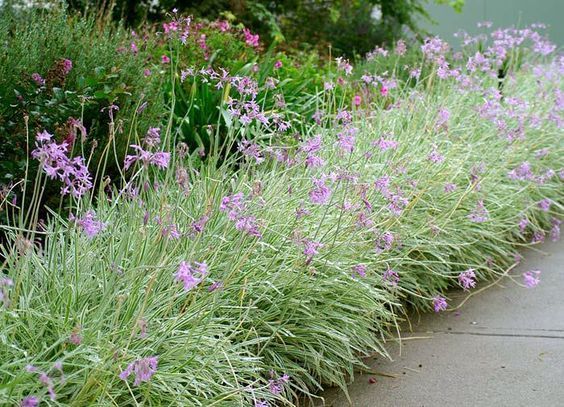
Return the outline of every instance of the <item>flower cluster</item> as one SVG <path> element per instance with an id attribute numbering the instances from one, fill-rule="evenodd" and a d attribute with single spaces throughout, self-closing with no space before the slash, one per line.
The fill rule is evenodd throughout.
<path id="1" fill-rule="evenodd" d="M 304 248 L 303 252 L 307 259 L 308 264 L 312 260 L 315 255 L 319 254 L 319 249 L 325 246 L 324 245 L 324 244 L 320 242 L 305 239 L 302 241 Z"/>
<path id="2" fill-rule="evenodd" d="M 312 181 L 315 187 L 310 191 L 309 195 L 311 202 L 317 205 L 324 205 L 328 203 L 331 197 L 331 190 L 327 187 L 326 182 L 327 176 L 323 175 L 319 178 L 313 178 Z"/>
<path id="3" fill-rule="evenodd" d="M 470 288 L 474 288 L 476 283 L 475 279 L 476 277 L 474 270 L 475 269 L 469 269 L 465 271 L 460 273 L 458 277 L 458 280 L 460 284 L 463 288 L 465 290 L 469 290 Z"/>
<path id="4" fill-rule="evenodd" d="M 168 167 L 170 160 L 170 153 L 162 151 L 156 152 L 152 152 L 144 150 L 141 146 L 137 145 L 129 145 L 135 150 L 135 154 L 126 156 L 124 162 L 124 167 L 127 171 L 134 163 L 138 161 L 142 163 L 146 167 L 152 165 L 157 167 L 161 169 L 164 169 Z"/>
<path id="5" fill-rule="evenodd" d="M 286 373 L 278 378 L 274 379 L 275 378 L 271 378 L 269 381 L 269 388 L 270 392 L 274 395 L 278 395 L 282 393 L 285 384 L 289 382 L 289 377 Z M 274 372 L 271 372 L 271 377 L 274 377 Z"/>
<path id="6" fill-rule="evenodd" d="M 438 312 L 446 310 L 448 305 L 446 300 L 444 297 L 440 296 L 435 296 L 432 301 L 433 303 L 433 307 L 435 312 Z"/>
<path id="7" fill-rule="evenodd" d="M 208 272 L 207 264 L 204 262 L 200 263 L 195 261 L 195 266 L 182 260 L 175 274 L 175 280 L 182 283 L 183 287 L 186 292 L 190 291 L 194 288 L 201 283 L 204 277 Z"/>
<path id="8" fill-rule="evenodd" d="M 489 220 L 489 213 L 487 209 L 485 207 L 483 200 L 479 200 L 476 205 L 475 209 L 468 215 L 468 219 L 476 223 L 481 223 L 485 222 Z"/>
<path id="9" fill-rule="evenodd" d="M 540 281 L 539 277 L 541 273 L 541 271 L 537 270 L 533 270 L 523 273 L 523 279 L 524 283 L 527 288 L 532 288 L 538 285 Z"/>
<path id="10" fill-rule="evenodd" d="M 242 154 L 255 160 L 256 164 L 259 164 L 264 161 L 264 157 L 262 153 L 259 145 L 248 140 L 244 139 L 239 143 L 238 149 Z"/>
<path id="11" fill-rule="evenodd" d="M 366 277 L 367 266 L 364 264 L 359 264 L 352 267 L 353 277 L 356 275 L 360 276 L 361 277 Z"/>
<path id="12" fill-rule="evenodd" d="M 64 142 L 58 144 L 52 139 L 53 135 L 44 130 L 36 135 L 36 147 L 31 153 L 33 158 L 39 161 L 43 170 L 50 179 L 58 179 L 64 183 L 64 185 L 61 190 L 62 195 L 70 194 L 76 198 L 82 197 L 86 192 L 92 188 L 92 179 L 85 162 L 84 158 L 79 156 L 72 159 L 68 157 L 68 143 Z"/>
<path id="13" fill-rule="evenodd" d="M 76 219 L 71 214 L 71 221 L 75 221 L 77 226 L 81 228 L 86 236 L 91 239 L 93 238 L 106 228 L 107 224 L 103 222 L 96 219 L 96 213 L 92 210 L 88 210 L 81 218 Z"/>
<path id="14" fill-rule="evenodd" d="M 250 46 L 255 48 L 259 47 L 259 35 L 257 34 L 252 34 L 247 28 L 243 28 L 243 32 L 245 39 L 246 44 Z"/>
<path id="15" fill-rule="evenodd" d="M 154 356 L 143 358 L 134 361 L 127 366 L 119 375 L 119 379 L 126 381 L 131 374 L 135 374 L 134 386 L 139 386 L 141 383 L 150 381 L 153 375 L 156 373 L 158 365 L 158 357 Z"/>
<path id="16" fill-rule="evenodd" d="M 399 274 L 394 270 L 390 268 L 389 268 L 383 273 L 382 277 L 383 281 L 384 281 L 388 284 L 393 287 L 397 286 L 400 280 Z"/>
<path id="17" fill-rule="evenodd" d="M 246 232 L 249 235 L 253 237 L 261 238 L 262 234 L 260 231 L 258 223 L 255 216 L 247 214 L 247 201 L 242 193 L 237 193 L 230 196 L 223 197 L 220 206 L 220 212 L 226 212 L 230 220 L 235 222 L 235 229 Z"/>

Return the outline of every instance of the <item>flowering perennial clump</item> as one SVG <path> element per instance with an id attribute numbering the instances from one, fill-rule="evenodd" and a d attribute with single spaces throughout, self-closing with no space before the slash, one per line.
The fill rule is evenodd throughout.
<path id="1" fill-rule="evenodd" d="M 463 52 L 451 53 L 450 46 L 438 38 L 426 39 L 415 67 L 403 62 L 408 45 L 399 41 L 393 51 L 377 47 L 367 57 L 392 69 L 376 74 L 340 57 L 319 82 L 316 94 L 303 92 L 284 76 L 294 69 L 291 58 L 250 64 L 236 74 L 216 66 L 224 55 L 213 50 L 216 31 L 237 33 L 243 53 L 259 51 L 259 37 L 226 21 L 200 23 L 174 13 L 157 34 L 159 45 L 139 73 L 148 82 L 169 74 L 178 90 L 169 107 L 176 117 L 160 126 L 123 131 L 126 119 L 114 103 L 102 110 L 117 141 L 140 135 L 122 164 L 122 149 L 106 148 L 109 172 L 90 177 L 84 158 L 100 154 L 81 121 L 71 117 L 57 125 L 57 137 L 43 130 L 36 134 L 33 156 L 39 163 L 38 181 L 58 180 L 75 199 L 62 199 L 58 217 L 50 201 L 46 212 L 36 205 L 42 198 L 34 196 L 21 224 L 0 225 L 9 242 L 2 245 L 3 267 L 0 276 L 0 329 L 3 381 L 9 392 L 0 393 L 0 404 L 34 406 L 40 402 L 93 405 L 109 403 L 206 405 L 215 400 L 226 405 L 291 405 L 295 396 L 331 382 L 344 386 L 347 373 L 362 365 L 359 355 L 384 351 L 380 342 L 407 302 L 418 309 L 447 311 L 446 290 L 455 286 L 471 291 L 479 278 L 492 277 L 520 258 L 514 246 L 560 238 L 564 172 L 558 135 L 563 127 L 564 93 L 560 89 L 564 58 L 544 58 L 554 47 L 531 30 L 497 30 L 489 35 L 464 36 Z M 21 182 L 0 188 L 0 217 L 28 203 L 20 197 Z M 182 122 L 173 108 L 186 95 L 193 99 L 187 108 L 220 113 L 205 123 L 194 122 L 190 109 Z M 34 93 L 47 96 L 62 79 L 37 73 L 25 78 Z M 152 42 L 132 32 L 120 53 L 139 60 Z M 204 69 L 183 63 L 184 48 L 205 58 Z M 538 285 L 541 272 L 533 269 L 521 275 L 526 288 Z M 73 64 L 58 60 L 56 72 L 69 76 Z M 149 102 L 140 100 L 134 114 L 142 114 Z M 84 197 L 95 183 L 99 188 L 90 200 Z M 512 61 L 515 54 L 524 60 L 521 70 Z M 498 78 L 499 69 L 507 69 L 505 79 Z M 24 365 L 39 358 L 38 367 Z M 183 134 L 188 127 L 197 137 Z"/>

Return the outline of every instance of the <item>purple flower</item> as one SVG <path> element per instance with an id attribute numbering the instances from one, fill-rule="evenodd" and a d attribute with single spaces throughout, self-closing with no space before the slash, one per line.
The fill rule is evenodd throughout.
<path id="1" fill-rule="evenodd" d="M 347 76 L 352 74 L 353 68 L 352 66 L 347 59 L 343 59 L 342 57 L 337 57 L 336 60 L 338 69 L 344 71 L 345 75 L 347 75 Z"/>
<path id="2" fill-rule="evenodd" d="M 545 239 L 545 235 L 544 231 L 540 230 L 541 231 L 535 231 L 532 238 L 531 242 L 532 244 L 545 242 L 544 241 Z"/>
<path id="3" fill-rule="evenodd" d="M 437 296 L 433 298 L 433 305 L 435 312 L 438 312 L 443 311 L 447 309 L 447 303 L 445 298 L 441 296 Z"/>
<path id="4" fill-rule="evenodd" d="M 448 109 L 444 108 L 443 108 L 439 110 L 438 115 L 436 126 L 439 127 L 446 127 L 447 124 L 450 117 L 450 113 Z"/>
<path id="5" fill-rule="evenodd" d="M 398 40 L 396 43 L 394 51 L 396 55 L 401 56 L 405 54 L 407 50 L 407 48 L 406 43 L 402 40 Z"/>
<path id="6" fill-rule="evenodd" d="M 245 208 L 244 195 L 240 192 L 233 195 L 223 197 L 220 206 L 220 211 L 228 213 L 228 218 L 231 220 L 235 220 L 239 215 Z"/>
<path id="7" fill-rule="evenodd" d="M 528 219 L 526 217 L 522 217 L 524 218 L 521 218 L 518 224 L 519 228 L 521 233 L 524 233 L 529 223 Z"/>
<path id="8" fill-rule="evenodd" d="M 537 205 L 542 211 L 547 212 L 551 209 L 550 208 L 552 202 L 550 199 L 546 198 L 543 199 L 537 203 Z"/>
<path id="9" fill-rule="evenodd" d="M 170 153 L 166 152 L 157 152 L 155 153 L 154 153 L 150 160 L 150 164 L 154 165 L 161 169 L 167 168 L 169 164 L 170 158 Z"/>
<path id="10" fill-rule="evenodd" d="M 436 63 L 440 65 L 444 64 L 444 55 L 448 52 L 450 48 L 449 44 L 437 37 L 431 38 L 426 38 L 424 44 L 420 47 L 424 55 L 431 60 Z"/>
<path id="11" fill-rule="evenodd" d="M 203 232 L 204 229 L 210 217 L 207 215 L 203 215 L 201 218 L 193 222 L 192 221 L 191 227 L 192 233 L 195 235 Z"/>
<path id="12" fill-rule="evenodd" d="M 255 48 L 259 47 L 259 34 L 255 35 L 250 32 L 247 28 L 243 28 L 243 32 L 245 39 L 246 44 L 250 46 Z"/>
<path id="13" fill-rule="evenodd" d="M 76 219 L 76 224 L 81 227 L 87 237 L 91 239 L 93 238 L 106 228 L 107 224 L 103 222 L 96 220 L 96 213 L 92 210 L 88 210 L 81 219 Z"/>
<path id="14" fill-rule="evenodd" d="M 310 153 L 311 154 L 307 154 L 305 161 L 305 165 L 310 168 L 322 167 L 325 163 L 325 161 L 321 158 L 320 157 Z"/>
<path id="15" fill-rule="evenodd" d="M 259 145 L 251 142 L 245 139 L 243 139 L 239 144 L 238 149 L 242 154 L 248 157 L 254 158 L 255 162 L 259 164 L 264 161 L 264 157 L 261 152 Z"/>
<path id="16" fill-rule="evenodd" d="M 473 269 L 469 269 L 465 271 L 460 273 L 458 277 L 458 280 L 460 284 L 464 289 L 465 290 L 475 287 L 476 282 L 475 280 L 476 276 L 474 271 Z"/>
<path id="17" fill-rule="evenodd" d="M 353 116 L 351 112 L 347 110 L 343 109 L 339 109 L 336 115 L 335 116 L 335 121 L 337 122 L 341 121 L 342 124 L 347 125 L 345 124 L 350 124 L 352 122 Z"/>
<path id="18" fill-rule="evenodd" d="M 542 271 L 536 270 L 532 270 L 524 273 L 523 274 L 523 279 L 524 283 L 527 288 L 532 288 L 536 286 L 537 286 L 540 281 L 539 276 L 541 272 Z"/>
<path id="19" fill-rule="evenodd" d="M 386 231 L 379 236 L 376 243 L 376 252 L 379 253 L 383 252 L 391 249 L 394 242 L 395 238 L 392 232 L 388 231 Z"/>
<path id="20" fill-rule="evenodd" d="M 383 274 L 382 278 L 385 282 L 394 287 L 398 285 L 400 279 L 398 273 L 392 269 L 388 268 Z"/>
<path id="21" fill-rule="evenodd" d="M 254 407 L 269 407 L 270 405 L 267 401 L 263 400 L 256 400 L 254 404 Z"/>
<path id="22" fill-rule="evenodd" d="M 328 203 L 330 199 L 331 195 L 331 190 L 326 186 L 325 182 L 326 176 L 322 176 L 321 178 L 311 180 L 314 184 L 314 188 L 310 191 L 309 195 L 311 202 L 315 204 L 322 205 Z"/>
<path id="23" fill-rule="evenodd" d="M 130 168 L 132 164 L 138 161 L 142 162 L 145 166 L 152 165 L 162 169 L 167 168 L 169 164 L 170 160 L 170 153 L 166 152 L 157 152 L 153 153 L 144 150 L 141 146 L 135 145 L 129 145 L 137 152 L 133 155 L 126 155 L 124 162 L 124 167 L 126 170 Z"/>
<path id="24" fill-rule="evenodd" d="M 533 173 L 531 172 L 531 168 L 529 163 L 527 162 L 523 162 L 523 163 L 514 169 L 510 171 L 507 175 L 511 180 L 532 180 L 534 177 Z"/>
<path id="25" fill-rule="evenodd" d="M 388 193 L 386 197 L 389 203 L 387 208 L 396 216 L 400 216 L 402 212 L 408 204 L 409 200 L 401 195 L 401 191 L 398 193 Z"/>
<path id="26" fill-rule="evenodd" d="M 151 127 L 147 132 L 145 138 L 144 136 L 143 142 L 149 147 L 156 147 L 161 144 L 161 139 L 160 135 L 161 129 L 156 127 Z"/>
<path id="27" fill-rule="evenodd" d="M 456 189 L 457 185 L 453 183 L 446 183 L 444 187 L 444 192 L 447 193 L 453 192 Z"/>
<path id="28" fill-rule="evenodd" d="M 182 261 L 179 266 L 177 271 L 175 274 L 175 281 L 183 283 L 184 289 L 187 292 L 191 290 L 197 286 L 201 282 L 203 278 L 207 273 L 207 264 L 204 262 L 201 263 L 195 262 L 196 267 L 192 266 L 192 264 Z"/>
<path id="29" fill-rule="evenodd" d="M 284 375 L 276 379 L 270 379 L 269 382 L 269 389 L 272 394 L 277 395 L 281 394 L 284 388 L 284 384 L 285 384 L 289 381 L 289 377 L 286 373 Z M 271 375 L 273 375 L 273 372 L 271 372 Z"/>
<path id="30" fill-rule="evenodd" d="M 244 216 L 240 215 L 235 221 L 235 228 L 238 230 L 243 231 L 250 235 L 261 239 L 262 235 L 258 227 L 257 221 L 254 216 Z"/>
<path id="31" fill-rule="evenodd" d="M 468 220 L 469 218 L 472 222 L 479 223 L 485 222 L 489 220 L 489 213 L 485 207 L 483 201 L 484 200 L 479 200 L 477 204 L 475 209 L 468 215 Z"/>
<path id="32" fill-rule="evenodd" d="M 356 274 L 357 275 L 364 278 L 365 277 L 366 277 L 367 266 L 364 264 L 359 264 L 352 267 L 353 274 L 353 278 Z"/>
<path id="33" fill-rule="evenodd" d="M 73 68 L 73 64 L 71 60 L 67 59 L 63 59 L 62 62 L 63 73 L 64 75 L 68 75 L 72 69 Z"/>
<path id="34" fill-rule="evenodd" d="M 428 160 L 434 163 L 441 163 L 443 160 L 444 162 L 444 156 L 439 153 L 435 148 L 428 156 Z"/>
<path id="35" fill-rule="evenodd" d="M 69 342 L 73 344 L 74 345 L 80 345 L 82 341 L 82 337 L 80 334 L 80 328 L 78 327 L 74 329 L 73 330 L 69 337 Z"/>
<path id="36" fill-rule="evenodd" d="M 358 130 L 355 128 L 350 128 L 343 131 L 337 134 L 337 140 L 338 138 L 337 144 L 343 151 L 348 153 L 352 153 L 354 148 L 355 142 L 355 134 Z"/>
<path id="37" fill-rule="evenodd" d="M 182 235 L 178 230 L 176 225 L 174 224 L 169 224 L 168 226 L 164 226 L 161 231 L 163 237 L 165 237 L 169 239 L 170 240 L 175 240 L 179 239 Z"/>
<path id="38" fill-rule="evenodd" d="M 371 143 L 371 145 L 377 147 L 382 151 L 386 151 L 390 149 L 394 150 L 397 149 L 398 145 L 399 145 L 397 141 L 392 140 L 388 140 L 381 137 L 380 139 Z"/>
<path id="39" fill-rule="evenodd" d="M 300 146 L 299 151 L 308 154 L 312 154 L 317 152 L 320 150 L 322 145 L 321 136 L 317 136 L 313 137 L 308 140 L 304 141 Z"/>
<path id="40" fill-rule="evenodd" d="M 20 403 L 20 407 L 35 407 L 39 405 L 39 399 L 35 396 L 26 396 Z"/>
<path id="41" fill-rule="evenodd" d="M 306 216 L 310 215 L 310 211 L 302 205 L 300 207 L 296 208 L 296 218 L 299 219 Z"/>
<path id="42" fill-rule="evenodd" d="M 414 68 L 410 70 L 409 74 L 410 78 L 415 79 L 419 79 L 419 78 L 421 74 L 421 69 L 417 68 Z"/>
<path id="43" fill-rule="evenodd" d="M 304 253 L 307 258 L 310 259 L 312 258 L 319 253 L 318 250 L 324 246 L 322 243 L 304 239 L 303 241 L 304 247 Z"/>
<path id="44" fill-rule="evenodd" d="M 40 74 L 36 73 L 34 73 L 31 75 L 31 79 L 39 86 L 44 86 L 46 82 L 44 78 L 42 78 Z"/>
<path id="45" fill-rule="evenodd" d="M 61 194 L 65 195 L 70 193 L 78 199 L 93 187 L 91 177 L 83 157 L 68 158 L 67 154 L 69 145 L 65 142 L 58 144 L 51 140 L 52 135 L 45 131 L 36 134 L 36 147 L 31 154 L 33 158 L 39 161 L 43 170 L 50 179 L 58 179 L 64 182 L 65 186 L 61 189 Z"/>
<path id="46" fill-rule="evenodd" d="M 44 130 L 43 132 L 38 132 L 36 135 L 36 141 L 40 143 L 45 142 L 50 142 L 53 136 L 53 135 Z"/>
<path id="47" fill-rule="evenodd" d="M 152 377 L 156 373 L 158 365 L 158 357 L 154 356 L 136 360 L 128 365 L 125 370 L 120 373 L 119 378 L 125 381 L 132 373 L 135 375 L 134 386 L 139 386 L 143 382 L 148 382 Z"/>
<path id="48" fill-rule="evenodd" d="M 44 372 L 40 372 L 35 366 L 31 365 L 27 365 L 26 370 L 31 373 L 38 373 L 39 375 L 38 379 L 40 383 L 44 385 L 47 389 L 49 396 L 52 401 L 55 401 L 56 397 L 56 394 L 54 390 L 54 384 L 51 378 L 45 373 Z"/>
<path id="49" fill-rule="evenodd" d="M 223 282 L 219 281 L 215 281 L 208 287 L 208 291 L 211 292 L 222 289 L 224 285 Z"/>
<path id="50" fill-rule="evenodd" d="M 538 159 L 545 157 L 549 153 L 549 149 L 547 148 L 543 148 L 536 151 L 535 152 L 535 158 L 539 158 Z"/>
<path id="51" fill-rule="evenodd" d="M 368 211 L 362 211 L 358 213 L 357 218 L 357 226 L 360 228 L 369 228 L 373 225 L 373 221 L 369 218 L 370 215 Z"/>

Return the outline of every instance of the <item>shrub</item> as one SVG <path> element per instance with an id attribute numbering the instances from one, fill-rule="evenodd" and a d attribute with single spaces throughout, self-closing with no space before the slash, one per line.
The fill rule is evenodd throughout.
<path id="1" fill-rule="evenodd" d="M 0 145 L 0 184 L 16 183 L 23 177 L 27 158 L 26 149 L 27 132 L 32 139 L 36 132 L 48 129 L 59 141 L 66 140 L 72 147 L 74 138 L 87 136 L 84 153 L 88 157 L 92 153 L 91 167 L 96 168 L 103 149 L 110 141 L 119 155 L 124 153 L 131 132 L 138 128 L 143 133 L 149 126 L 161 122 L 163 113 L 163 101 L 159 94 L 158 76 L 145 77 L 144 71 L 147 67 L 151 45 L 131 38 L 122 28 L 100 25 L 92 16 L 69 15 L 63 8 L 50 11 L 36 10 L 14 14 L 5 9 L 0 18 Z M 113 110 L 115 129 L 114 140 L 108 138 L 110 119 L 108 108 L 112 105 L 118 106 L 120 110 Z M 141 114 L 134 114 L 145 101 L 148 105 Z M 135 41 L 139 42 L 137 52 L 133 53 L 130 44 Z M 108 169 L 107 175 L 118 176 L 114 166 L 113 172 Z"/>

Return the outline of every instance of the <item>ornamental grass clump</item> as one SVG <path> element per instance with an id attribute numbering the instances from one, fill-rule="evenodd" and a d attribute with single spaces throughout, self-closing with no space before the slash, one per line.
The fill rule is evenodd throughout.
<path id="1" fill-rule="evenodd" d="M 24 208 L 28 215 L 19 215 L 12 191 L 3 192 L 1 206 L 15 214 L 3 228 L 10 242 L 1 247 L 3 255 L 0 306 L 0 403 L 11 405 L 35 405 L 39 402 L 80 405 L 121 405 L 256 406 L 292 405 L 304 395 L 312 399 L 325 384 L 344 387 L 369 354 L 387 356 L 387 344 L 409 308 L 442 313 L 449 308 L 447 289 L 456 287 L 471 291 L 477 281 L 500 276 L 515 263 L 517 248 L 542 241 L 547 233 L 558 238 L 563 205 L 562 81 L 564 58 L 546 58 L 547 43 L 530 31 L 504 32 L 493 34 L 494 44 L 478 62 L 466 66 L 468 54 L 456 66 L 442 40 L 427 40 L 417 69 L 428 72 L 412 84 L 383 77 L 360 105 L 350 109 L 348 92 L 360 84 L 349 83 L 353 67 L 343 59 L 324 95 L 313 96 L 319 107 L 315 125 L 305 126 L 296 143 L 283 144 L 276 122 L 286 120 L 251 104 L 254 81 L 231 77 L 229 85 L 241 87 L 239 100 L 217 106 L 227 123 L 227 138 L 216 141 L 206 159 L 176 143 L 172 125 L 132 142 L 134 155 L 116 157 L 123 175 L 120 185 L 101 184 L 71 196 L 68 205 L 49 209 L 49 219 L 38 219 L 36 206 Z M 509 72 L 501 93 L 492 72 L 517 48 L 525 57 L 521 69 Z M 524 285 L 531 288 L 541 283 L 539 269 L 523 274 Z M 39 174 L 52 172 L 53 160 L 42 160 Z M 32 193 L 31 202 L 41 202 L 41 181 Z M 534 41 L 528 52 L 521 44 L 526 38 Z M 238 154 L 221 155 L 239 143 Z M 222 80 L 205 73 L 212 83 Z"/>

